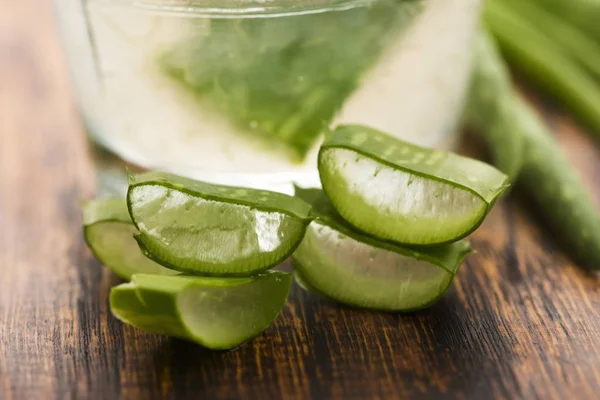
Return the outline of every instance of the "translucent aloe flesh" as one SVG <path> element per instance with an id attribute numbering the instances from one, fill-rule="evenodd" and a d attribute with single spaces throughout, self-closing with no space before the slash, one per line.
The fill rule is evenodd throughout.
<path id="1" fill-rule="evenodd" d="M 319 154 L 319 171 L 323 187 L 337 210 L 347 221 L 360 230 L 379 238 L 409 245 L 429 245 L 453 242 L 468 235 L 479 226 L 497 199 L 509 186 L 508 177 L 493 167 L 482 162 L 450 153 L 419 147 L 364 126 L 342 126 L 327 136 Z"/>
<path id="2" fill-rule="evenodd" d="M 352 230 L 334 211 L 321 191 L 297 189 L 297 195 L 312 203 L 317 219 L 310 224 L 304 239 L 292 257 L 298 281 L 306 289 L 343 304 L 370 309 L 393 311 L 408 311 L 426 307 L 434 303 L 447 291 L 463 259 L 471 251 L 468 242 L 462 241 L 425 250 L 411 249 L 365 236 Z"/>
<path id="3" fill-rule="evenodd" d="M 288 273 L 271 271 L 254 277 L 238 278 L 222 278 L 187 276 L 134 275 L 131 282 L 113 288 L 110 297 L 111 312 L 121 321 L 146 331 L 186 339 L 212 349 L 231 349 L 260 334 L 272 324 L 282 309 L 288 295 L 292 276 Z"/>
<path id="4" fill-rule="evenodd" d="M 275 266 L 289 256 L 298 245 L 310 220 L 309 216 L 310 206 L 299 199 L 279 193 L 260 190 L 213 185 L 163 173 L 153 172 L 131 177 L 128 193 L 128 204 L 132 218 L 140 233 L 136 238 L 140 246 L 147 256 L 166 266 L 181 271 L 199 275 L 240 276 L 251 275 Z"/>
<path id="5" fill-rule="evenodd" d="M 179 272 L 165 268 L 144 256 L 140 250 L 133 236 L 138 232 L 130 218 L 125 200 L 120 198 L 110 198 L 86 203 L 83 208 L 84 237 L 89 247 L 98 259 L 124 280 L 130 280 L 133 274 L 140 273 L 167 275 L 172 275 Z"/>

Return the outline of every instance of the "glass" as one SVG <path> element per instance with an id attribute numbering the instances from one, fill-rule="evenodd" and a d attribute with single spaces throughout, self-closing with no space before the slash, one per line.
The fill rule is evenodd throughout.
<path id="1" fill-rule="evenodd" d="M 341 123 L 359 123 L 381 129 L 422 145 L 451 148 L 456 115 L 447 115 L 445 124 L 431 128 L 421 109 L 432 106 L 430 112 L 443 112 L 440 101 L 460 103 L 466 85 L 468 68 L 463 68 L 464 76 L 453 71 L 451 93 L 440 100 L 435 96 L 414 101 L 406 93 L 420 92 L 427 67 L 420 64 L 430 42 L 419 36 L 419 20 L 440 19 L 434 31 L 427 35 L 443 37 L 445 29 L 456 29 L 444 16 L 466 0 L 213 0 L 195 1 L 55 0 L 56 11 L 70 65 L 77 100 L 86 128 L 93 139 L 126 160 L 146 168 L 164 170 L 212 182 L 259 187 L 271 187 L 293 181 L 303 184 L 317 185 L 316 158 L 321 135 L 328 127 Z M 467 63 L 469 46 L 466 35 L 455 56 Z M 440 54 L 437 67 L 442 71 L 444 58 Z M 430 11 L 435 2 L 438 13 Z M 425 119 L 415 125 L 415 118 Z"/>

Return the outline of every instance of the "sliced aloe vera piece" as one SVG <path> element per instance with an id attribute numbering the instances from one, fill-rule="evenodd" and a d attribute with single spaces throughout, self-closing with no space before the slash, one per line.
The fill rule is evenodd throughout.
<path id="1" fill-rule="evenodd" d="M 125 280 L 130 280 L 133 274 L 140 273 L 166 275 L 173 275 L 179 272 L 165 268 L 144 256 L 140 250 L 134 238 L 134 234 L 138 232 L 132 222 L 128 212 L 126 201 L 121 198 L 109 198 L 86 203 L 83 207 L 83 228 L 85 241 L 95 256 L 121 278 Z"/>
<path id="2" fill-rule="evenodd" d="M 379 238 L 409 245 L 429 245 L 453 242 L 468 235 L 480 225 L 498 197 L 509 187 L 509 181 L 507 176 L 488 164 L 451 153 L 419 147 L 364 126 L 342 126 L 329 134 L 320 150 L 318 165 L 323 188 L 340 214 L 356 228 Z"/>
<path id="3" fill-rule="evenodd" d="M 336 300 L 329 297 L 329 296 L 313 287 L 307 280 L 307 279 L 303 277 L 299 270 L 296 262 L 292 260 L 292 263 L 295 267 L 293 274 L 295 282 L 303 289 L 308 292 L 316 295 L 322 298 L 333 302 L 337 302 Z M 353 305 L 347 304 L 349 307 Z"/>
<path id="4" fill-rule="evenodd" d="M 288 295 L 291 283 L 291 274 L 277 271 L 270 271 L 253 277 L 237 278 L 225 278 L 186 276 L 163 276 L 139 274 L 134 275 L 131 282 L 114 287 L 111 292 L 110 299 L 111 311 L 117 318 L 126 323 L 149 332 L 176 337 L 192 341 L 212 349 L 229 349 L 237 346 L 260 334 L 271 325 L 282 309 Z"/>
<path id="5" fill-rule="evenodd" d="M 146 255 L 161 264 L 177 270 L 193 274 L 223 276 L 246 276 L 258 273 L 274 266 L 286 259 L 300 243 L 310 220 L 309 213 L 311 207 L 300 199 L 279 193 L 261 190 L 214 185 L 160 172 L 151 172 L 131 177 L 128 193 L 128 205 L 132 219 L 140 233 L 136 238 L 140 246 Z"/>
<path id="6" fill-rule="evenodd" d="M 403 312 L 424 308 L 434 303 L 447 291 L 464 257 L 471 252 L 470 245 L 465 241 L 417 250 L 382 241 L 361 234 L 351 229 L 333 210 L 323 192 L 315 189 L 297 189 L 296 195 L 312 203 L 316 219 L 309 226 L 303 241 L 292 257 L 298 283 L 309 291 L 343 304 L 363 308 L 399 312 Z"/>

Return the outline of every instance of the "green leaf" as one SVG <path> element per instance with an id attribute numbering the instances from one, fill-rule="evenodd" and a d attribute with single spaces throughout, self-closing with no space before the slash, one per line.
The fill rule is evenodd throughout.
<path id="1" fill-rule="evenodd" d="M 477 63 L 486 62 L 488 66 L 476 66 L 476 69 L 485 69 L 489 71 L 501 71 L 496 74 L 489 74 L 488 78 L 497 81 L 492 84 L 497 87 L 504 86 L 503 93 L 509 91 L 508 97 L 489 97 L 503 103 L 502 107 L 507 109 L 511 119 L 503 133 L 507 141 L 514 141 L 513 136 L 524 143 L 523 166 L 517 182 L 519 188 L 527 193 L 528 199 L 534 203 L 537 211 L 543 216 L 544 220 L 574 257 L 585 266 L 595 270 L 600 269 L 600 217 L 586 188 L 554 139 L 552 134 L 533 108 L 522 99 L 517 92 L 513 90 L 507 66 L 493 43 L 489 42 L 478 47 Z M 478 132 L 484 132 L 489 128 L 482 119 Z M 488 81 L 477 79 L 474 84 L 487 85 Z M 491 101 L 488 107 L 499 107 Z M 479 39 L 489 41 L 489 37 L 483 36 Z M 488 124 L 494 124 L 495 120 L 488 120 Z"/>
<path id="2" fill-rule="evenodd" d="M 470 88 L 465 115 L 465 124 L 482 138 L 491 154 L 493 164 L 503 172 L 507 174 L 511 182 L 515 181 L 521 172 L 525 156 L 524 152 L 525 146 L 523 135 L 518 134 L 520 123 L 516 115 L 514 104 L 514 90 L 510 84 L 506 84 L 510 79 L 509 73 L 503 64 L 489 57 L 490 52 L 494 51 L 493 44 L 487 32 L 481 29 L 477 37 L 475 47 L 475 57 Z"/>
<path id="3" fill-rule="evenodd" d="M 515 64 L 526 76 L 545 90 L 560 99 L 564 105 L 570 109 L 594 129 L 589 132 L 600 138 L 600 86 L 593 76 L 569 54 L 561 48 L 560 43 L 547 36 L 543 29 L 539 29 L 525 16 L 503 1 L 489 1 L 485 8 L 485 20 L 486 24 L 497 40 L 502 51 L 509 61 Z M 580 57 L 600 58 L 595 50 L 585 49 Z M 577 47 L 571 43 L 569 51 L 577 51 Z M 562 40 L 569 39 L 564 35 Z M 587 54 L 590 50 L 595 53 Z"/>

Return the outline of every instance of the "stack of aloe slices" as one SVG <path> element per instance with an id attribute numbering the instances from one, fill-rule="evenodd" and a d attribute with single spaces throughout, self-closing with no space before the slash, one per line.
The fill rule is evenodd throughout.
<path id="1" fill-rule="evenodd" d="M 147 331 L 187 339 L 213 349 L 228 349 L 247 341 L 269 327 L 283 308 L 291 283 L 290 273 L 269 270 L 291 255 L 297 282 L 307 290 L 339 303 L 361 308 L 398 312 L 420 309 L 432 304 L 446 292 L 465 256 L 471 252 L 470 244 L 462 239 L 479 226 L 497 199 L 508 187 L 508 177 L 487 164 L 449 153 L 417 147 L 364 126 L 341 126 L 328 135 L 320 151 L 318 166 L 324 190 L 297 188 L 294 197 L 270 191 L 215 185 L 160 172 L 150 172 L 130 177 L 127 199 L 105 199 L 84 205 L 84 236 L 93 253 L 118 275 L 129 282 L 113 288 L 110 299 L 112 313 L 120 320 Z"/>
<path id="2" fill-rule="evenodd" d="M 130 177 L 127 199 L 104 199 L 84 205 L 84 237 L 95 255 L 118 275 L 129 282 L 113 288 L 110 298 L 111 310 L 116 317 L 127 323 L 150 332 L 183 338 L 213 349 L 227 349 L 240 345 L 268 328 L 282 309 L 291 285 L 291 273 L 269 270 L 287 258 L 299 245 L 310 222 L 310 206 L 298 198 L 268 191 L 214 185 L 160 172 L 150 172 Z"/>
<path id="3" fill-rule="evenodd" d="M 296 195 L 311 204 L 314 220 L 309 226 L 303 241 L 292 257 L 298 282 L 308 290 L 341 303 L 362 308 L 392 311 L 409 311 L 430 306 L 447 291 L 464 257 L 472 251 L 469 244 L 463 239 L 480 225 L 497 199 L 509 186 L 508 177 L 487 164 L 450 153 L 418 147 L 365 126 L 341 126 L 327 136 L 320 150 L 318 164 L 323 191 L 297 188 Z"/>
<path id="4" fill-rule="evenodd" d="M 432 304 L 447 291 L 464 257 L 472 251 L 468 243 L 465 239 L 452 244 L 420 249 L 411 248 L 391 242 L 380 240 L 359 231 L 341 218 L 329 201 L 322 190 L 296 188 L 296 195 L 305 199 L 314 205 L 314 214 L 316 218 L 310 225 L 302 243 L 292 256 L 296 279 L 300 285 L 309 291 L 343 304 L 361 308 L 398 312 L 404 312 L 424 308 Z"/>

